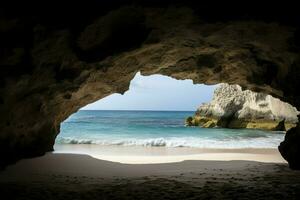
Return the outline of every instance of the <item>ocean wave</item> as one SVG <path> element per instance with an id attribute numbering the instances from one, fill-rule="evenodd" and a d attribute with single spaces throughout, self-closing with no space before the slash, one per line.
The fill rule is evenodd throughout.
<path id="1" fill-rule="evenodd" d="M 57 144 L 93 144 L 109 146 L 109 145 L 118 146 L 134 146 L 157 147 L 182 147 L 205 148 L 222 148 L 226 149 L 241 148 L 276 148 L 283 139 L 283 135 L 279 137 L 267 138 L 263 137 L 257 138 L 250 138 L 228 139 L 217 139 L 204 138 L 190 137 L 182 138 L 178 137 L 168 138 L 153 138 L 141 139 L 131 138 L 103 140 L 95 139 L 89 139 L 67 138 L 63 137 L 57 138 Z"/>
<path id="2" fill-rule="evenodd" d="M 80 139 L 68 138 L 59 138 L 58 141 L 58 143 L 63 144 L 95 144 L 93 140 Z"/>

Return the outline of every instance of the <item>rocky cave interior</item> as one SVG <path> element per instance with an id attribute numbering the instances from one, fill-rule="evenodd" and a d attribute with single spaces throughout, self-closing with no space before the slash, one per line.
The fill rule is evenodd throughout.
<path id="1" fill-rule="evenodd" d="M 300 46 L 299 17 L 294 9 L 286 16 L 285 8 L 280 5 L 266 12 L 266 5 L 259 8 L 250 5 L 247 9 L 241 9 L 237 12 L 230 4 L 211 13 L 208 8 L 212 8 L 214 1 L 209 5 L 198 4 L 191 1 L 174 3 L 169 1 L 162 3 L 158 1 L 150 5 L 144 1 L 103 3 L 92 1 L 88 4 L 57 5 L 55 1 L 45 1 L 38 10 L 25 5 L 6 5 L 1 8 L 0 27 L 0 63 L 1 67 L 0 92 L 0 166 L 5 166 L 22 158 L 39 156 L 53 149 L 54 142 L 60 128 L 60 123 L 83 106 L 114 93 L 123 93 L 128 89 L 130 81 L 139 70 L 142 75 L 162 74 L 178 79 L 192 79 L 194 83 L 215 84 L 222 82 L 241 85 L 245 89 L 267 93 L 291 104 L 300 110 L 299 90 L 300 86 Z M 293 169 L 300 169 L 300 125 L 288 131 L 284 140 L 279 147 L 279 151 Z M 291 5 L 287 9 L 293 9 Z"/>

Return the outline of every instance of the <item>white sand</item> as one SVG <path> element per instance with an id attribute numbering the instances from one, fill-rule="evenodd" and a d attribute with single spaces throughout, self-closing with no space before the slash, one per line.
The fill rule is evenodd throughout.
<path id="1" fill-rule="evenodd" d="M 188 148 L 179 148 L 157 147 L 147 147 L 125 146 L 104 146 L 89 144 L 78 144 L 74 145 L 70 144 L 64 145 L 55 145 L 55 153 L 60 153 L 83 154 L 91 156 L 98 159 L 127 164 L 140 164 L 165 163 L 180 162 L 186 160 L 215 160 L 224 161 L 237 160 L 254 161 L 272 163 L 287 163 L 281 156 L 277 149 L 210 149 Z"/>

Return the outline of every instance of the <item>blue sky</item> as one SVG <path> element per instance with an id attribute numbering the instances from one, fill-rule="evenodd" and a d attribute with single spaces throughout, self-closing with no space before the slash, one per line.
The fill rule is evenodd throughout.
<path id="1" fill-rule="evenodd" d="M 200 104 L 204 102 L 208 102 L 212 99 L 213 92 L 216 86 L 209 86 L 201 84 L 195 84 L 195 86 L 191 80 L 178 80 L 165 76 L 159 75 L 143 76 L 138 72 L 132 81 L 131 81 L 129 90 L 124 95 L 118 94 L 113 94 L 97 101 L 82 108 L 84 110 L 172 110 L 195 111 Z"/>

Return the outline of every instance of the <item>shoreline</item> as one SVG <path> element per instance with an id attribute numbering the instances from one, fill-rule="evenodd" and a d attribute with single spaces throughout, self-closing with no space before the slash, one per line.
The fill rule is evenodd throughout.
<path id="1" fill-rule="evenodd" d="M 225 149 L 210 148 L 206 148 L 170 147 L 152 147 L 130 146 L 108 146 L 89 144 L 58 144 L 60 145 L 55 145 L 53 154 L 82 154 L 90 156 L 97 159 L 126 164 L 144 164 L 167 163 L 181 162 L 187 160 L 194 160 L 227 161 L 235 160 L 252 161 L 271 163 L 287 163 L 282 157 L 277 149 L 267 148 L 263 149 L 259 148 Z"/>

